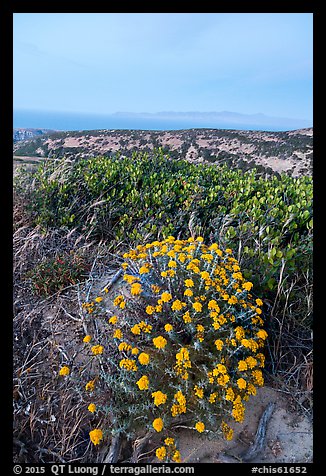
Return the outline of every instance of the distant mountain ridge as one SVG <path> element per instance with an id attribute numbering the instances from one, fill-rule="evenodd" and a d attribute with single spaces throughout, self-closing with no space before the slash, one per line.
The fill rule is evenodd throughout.
<path id="1" fill-rule="evenodd" d="M 307 175 L 312 175 L 313 147 L 313 128 L 308 128 L 284 132 L 212 129 L 204 129 L 200 128 L 169 131 L 127 130 L 99 130 L 55 132 L 14 143 L 14 155 L 22 157 L 46 157 L 50 158 L 68 156 L 74 159 L 81 157 L 93 157 L 101 155 L 109 156 L 119 153 L 125 156 L 129 156 L 138 151 L 151 153 L 152 149 L 161 147 L 172 159 L 184 159 L 194 163 L 205 162 L 216 164 L 226 163 L 231 167 L 247 170 L 254 167 L 267 174 L 284 172 L 294 176 Z"/>
<path id="2" fill-rule="evenodd" d="M 227 123 L 237 125 L 247 125 L 251 126 L 255 124 L 258 126 L 267 126 L 276 128 L 278 127 L 282 128 L 287 127 L 290 129 L 294 128 L 298 129 L 303 128 L 308 128 L 313 125 L 310 120 L 268 116 L 262 113 L 246 114 L 228 111 L 224 111 L 218 112 L 214 111 L 206 112 L 191 111 L 185 112 L 165 111 L 155 113 L 141 112 L 142 113 L 126 112 L 117 112 L 111 115 L 121 118 L 145 118 L 153 120 L 157 119 L 174 120 L 183 120 L 196 122 L 200 128 L 203 122 L 205 127 L 213 127 L 212 123 L 215 123 L 215 127 L 222 123 Z"/>

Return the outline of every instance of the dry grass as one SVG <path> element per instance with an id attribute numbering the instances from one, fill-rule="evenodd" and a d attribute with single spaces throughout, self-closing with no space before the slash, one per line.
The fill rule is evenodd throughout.
<path id="1" fill-rule="evenodd" d="M 95 462 L 104 457 L 91 445 L 88 433 L 92 427 L 92 416 L 88 411 L 82 396 L 71 380 L 58 377 L 58 370 L 63 362 L 73 362 L 81 358 L 76 345 L 86 330 L 81 311 L 81 302 L 90 292 L 99 277 L 108 270 L 108 264 L 112 258 L 103 251 L 102 245 L 86 242 L 84 237 L 73 231 L 68 233 L 57 230 L 51 230 L 45 233 L 38 227 L 32 227 L 22 209 L 23 203 L 16 199 L 14 213 L 16 226 L 13 240 L 14 260 L 14 300 L 13 341 L 14 363 L 13 393 L 14 407 L 13 419 L 14 435 L 14 461 L 22 463 L 59 462 Z M 90 273 L 85 282 L 73 286 L 69 286 L 60 292 L 46 298 L 38 297 L 32 294 L 31 281 L 26 277 L 28 271 L 43 260 L 69 250 L 79 251 L 91 265 Z"/>

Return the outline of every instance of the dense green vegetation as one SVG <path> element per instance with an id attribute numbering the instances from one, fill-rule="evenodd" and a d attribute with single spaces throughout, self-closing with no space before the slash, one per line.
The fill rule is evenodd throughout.
<path id="1" fill-rule="evenodd" d="M 251 279 L 259 292 L 274 298 L 280 280 L 299 283 L 303 275 L 311 274 L 312 232 L 312 179 L 308 177 L 293 178 L 287 175 L 273 176 L 268 179 L 255 175 L 255 170 L 244 172 L 223 167 L 194 165 L 182 160 L 170 160 L 158 151 L 150 157 L 145 154 L 134 154 L 133 158 L 103 157 L 74 161 L 58 160 L 42 164 L 36 174 L 31 203 L 31 209 L 37 223 L 45 227 L 61 227 L 76 228 L 89 236 L 129 246 L 133 246 L 144 240 L 163 238 L 169 235 L 184 237 L 190 233 L 201 234 L 207 240 L 221 240 L 239 254 L 247 279 Z"/>

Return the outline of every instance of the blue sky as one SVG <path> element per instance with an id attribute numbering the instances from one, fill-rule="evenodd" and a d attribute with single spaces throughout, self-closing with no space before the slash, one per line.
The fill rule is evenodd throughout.
<path id="1" fill-rule="evenodd" d="M 216 13 L 119 13 L 61 13 L 15 13 L 14 18 L 14 108 L 108 114 L 116 112 L 201 111 L 233 111 L 245 114 L 263 113 L 272 116 L 312 120 L 312 99 L 313 15 L 301 13 L 232 13 L 228 14 Z"/>

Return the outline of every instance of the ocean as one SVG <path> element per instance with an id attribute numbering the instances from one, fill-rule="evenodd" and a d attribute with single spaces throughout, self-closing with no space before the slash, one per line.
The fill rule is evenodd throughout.
<path id="1" fill-rule="evenodd" d="M 110 114 L 104 115 L 57 112 L 36 111 L 26 110 L 14 110 L 14 115 L 13 128 L 25 128 L 48 129 L 63 131 L 75 131 L 84 130 L 107 129 L 142 130 L 175 130 L 197 128 L 231 129 L 240 130 L 284 131 L 301 128 L 299 125 L 291 127 L 282 125 L 278 126 L 273 125 L 249 124 L 218 122 L 212 120 L 180 119 L 167 119 L 156 117 L 143 118 L 136 116 L 127 116 Z"/>

